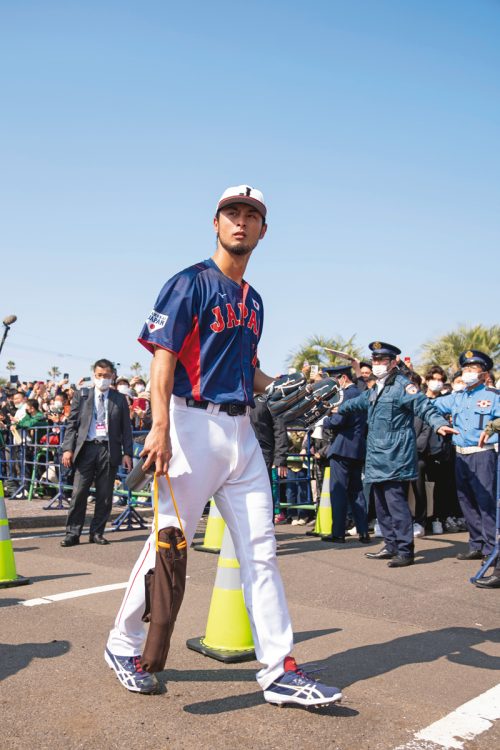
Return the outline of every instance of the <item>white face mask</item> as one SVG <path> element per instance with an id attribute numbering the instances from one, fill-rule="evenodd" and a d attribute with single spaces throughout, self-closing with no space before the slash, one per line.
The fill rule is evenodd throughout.
<path id="1" fill-rule="evenodd" d="M 102 392 L 107 391 L 110 387 L 111 383 L 111 379 L 109 378 L 94 378 L 94 384 L 96 388 Z"/>
<path id="2" fill-rule="evenodd" d="M 465 390 L 465 384 L 461 383 L 457 383 L 453 385 L 452 388 L 454 392 L 461 392 L 461 391 Z"/>
<path id="3" fill-rule="evenodd" d="M 431 392 L 435 392 L 436 393 L 441 392 L 444 384 L 440 381 L 436 380 L 430 380 L 428 383 L 428 388 Z"/>
<path id="4" fill-rule="evenodd" d="M 144 391 L 145 390 L 145 386 L 142 384 L 138 384 L 134 386 L 136 393 L 140 393 Z"/>
<path id="5" fill-rule="evenodd" d="M 118 385 L 117 389 L 118 391 L 119 392 L 125 395 L 128 395 L 129 389 L 130 388 L 126 385 Z"/>
<path id="6" fill-rule="evenodd" d="M 462 379 L 467 387 L 475 384 L 480 380 L 480 373 L 472 371 L 463 372 Z"/>
<path id="7" fill-rule="evenodd" d="M 387 374 L 388 370 L 388 366 L 384 364 L 374 364 L 372 368 L 373 375 L 377 378 L 379 379 L 383 377 Z"/>

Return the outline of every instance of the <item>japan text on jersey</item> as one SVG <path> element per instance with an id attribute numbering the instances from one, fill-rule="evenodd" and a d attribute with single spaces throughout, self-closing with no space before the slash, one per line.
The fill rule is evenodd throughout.
<path id="1" fill-rule="evenodd" d="M 139 336 L 139 341 L 152 352 L 157 345 L 178 355 L 173 393 L 178 396 L 211 401 L 215 403 L 238 402 L 253 405 L 253 382 L 257 356 L 257 348 L 263 326 L 263 303 L 257 292 L 245 282 L 241 286 L 222 273 L 213 260 L 209 259 L 179 272 L 165 284 Z"/>

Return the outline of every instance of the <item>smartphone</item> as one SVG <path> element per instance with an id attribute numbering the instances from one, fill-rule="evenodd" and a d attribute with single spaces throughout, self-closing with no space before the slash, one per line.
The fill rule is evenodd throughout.
<path id="1" fill-rule="evenodd" d="M 315 364 L 313 364 L 312 366 L 311 364 L 310 375 L 314 377 L 318 375 L 319 371 L 319 365 Z"/>
<path id="2" fill-rule="evenodd" d="M 86 382 L 91 380 L 91 377 L 89 376 L 85 377 L 84 378 L 83 376 L 82 381 Z"/>
<path id="3" fill-rule="evenodd" d="M 15 375 L 10 375 L 10 383 L 13 384 L 20 382 L 17 374 Z"/>
<path id="4" fill-rule="evenodd" d="M 65 380 L 69 380 L 69 373 L 64 373 L 63 375 L 63 379 Z"/>
<path id="5" fill-rule="evenodd" d="M 409 356 L 405 356 L 407 357 L 404 357 L 404 361 L 407 366 L 409 366 L 411 363 L 411 358 Z"/>
<path id="6" fill-rule="evenodd" d="M 138 397 L 139 398 L 134 398 L 132 402 L 132 407 L 135 408 L 137 407 L 143 411 L 147 410 L 148 403 L 147 399 Z"/>

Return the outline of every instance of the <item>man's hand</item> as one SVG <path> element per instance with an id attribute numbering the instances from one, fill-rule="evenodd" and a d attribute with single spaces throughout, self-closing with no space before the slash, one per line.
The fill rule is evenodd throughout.
<path id="1" fill-rule="evenodd" d="M 157 475 L 167 475 L 169 462 L 172 456 L 172 450 L 169 432 L 169 428 L 157 428 L 153 427 L 146 438 L 143 450 L 140 455 L 141 457 L 145 456 L 147 457 L 143 467 L 145 471 L 154 464 Z"/>
<path id="2" fill-rule="evenodd" d="M 491 435 L 487 432 L 483 430 L 480 435 L 478 443 L 478 447 L 482 448 L 488 440 Z"/>
<path id="3" fill-rule="evenodd" d="M 131 471 L 133 466 L 132 457 L 127 455 L 124 455 L 122 460 L 122 464 L 125 469 L 129 472 Z"/>
<path id="4" fill-rule="evenodd" d="M 459 434 L 459 432 L 455 429 L 451 427 L 446 426 L 442 426 L 435 432 L 440 435 L 444 437 L 449 434 Z"/>
<path id="5" fill-rule="evenodd" d="M 287 477 L 287 467 L 285 466 L 278 466 L 277 469 L 278 477 L 282 479 Z"/>
<path id="6" fill-rule="evenodd" d="M 69 468 L 71 467 L 73 459 L 73 452 L 71 451 L 64 451 L 62 457 L 62 463 L 64 467 Z"/>

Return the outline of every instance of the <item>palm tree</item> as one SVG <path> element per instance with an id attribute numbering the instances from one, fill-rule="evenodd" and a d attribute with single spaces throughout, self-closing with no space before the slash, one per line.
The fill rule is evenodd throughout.
<path id="1" fill-rule="evenodd" d="M 8 361 L 6 365 L 6 369 L 11 373 L 16 369 L 16 365 L 15 362 L 11 361 Z"/>
<path id="2" fill-rule="evenodd" d="M 48 372 L 48 375 L 52 378 L 50 379 L 55 380 L 60 377 L 61 373 L 59 368 L 56 366 L 52 366 Z"/>
<path id="3" fill-rule="evenodd" d="M 355 333 L 350 338 L 344 339 L 341 335 L 335 338 L 325 337 L 318 335 L 310 336 L 295 352 L 291 352 L 287 360 L 289 365 L 300 371 L 303 367 L 305 363 L 314 364 L 324 367 L 346 364 L 346 361 L 327 351 L 323 347 L 344 351 L 354 357 L 361 358 L 361 350 L 355 344 Z"/>
<path id="4" fill-rule="evenodd" d="M 450 372 L 456 371 L 459 367 L 459 355 L 468 349 L 477 349 L 494 358 L 500 356 L 500 325 L 495 325 L 488 328 L 480 324 L 473 327 L 461 326 L 455 330 L 451 331 L 436 339 L 427 342 L 422 346 L 423 360 L 423 365 L 428 366 L 438 364 Z"/>
<path id="5" fill-rule="evenodd" d="M 142 367 L 141 363 L 137 362 L 133 362 L 130 366 L 131 371 L 133 372 L 135 376 L 136 376 L 140 375 L 142 371 Z"/>

